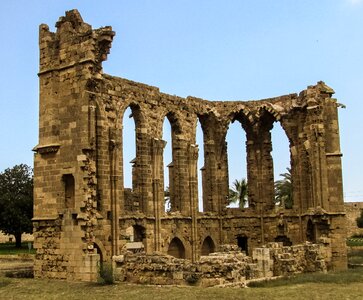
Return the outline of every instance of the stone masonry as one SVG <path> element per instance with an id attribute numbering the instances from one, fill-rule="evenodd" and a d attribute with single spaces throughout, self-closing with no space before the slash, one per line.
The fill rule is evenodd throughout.
<path id="1" fill-rule="evenodd" d="M 363 228 L 358 228 L 356 220 L 360 216 L 362 211 L 363 211 L 363 202 L 347 202 L 345 203 L 344 204 L 346 213 L 347 231 L 347 236 L 350 237 L 355 235 L 359 236 L 359 235 L 363 236 Z"/>
<path id="2" fill-rule="evenodd" d="M 210 101 L 193 97 L 183 98 L 162 93 L 155 87 L 104 74 L 101 63 L 106 60 L 115 34 L 111 27 L 95 29 L 83 21 L 77 10 L 67 11 L 56 24 L 56 32 L 51 32 L 46 24 L 39 26 L 40 65 L 39 75 L 40 85 L 39 142 L 35 148 L 34 179 L 35 190 L 34 219 L 34 231 L 36 254 L 35 277 L 58 278 L 92 281 L 96 279 L 99 265 L 110 261 L 125 249 L 153 254 L 169 255 L 197 263 L 201 257 L 220 250 L 222 244 L 236 245 L 248 254 L 270 242 L 282 242 L 286 245 L 303 244 L 307 241 L 324 245 L 326 250 L 325 261 L 329 269 L 345 269 L 347 265 L 345 240 L 346 236 L 342 184 L 341 158 L 337 109 L 339 105 L 333 97 L 334 91 L 322 81 L 298 93 L 256 101 Z M 228 161 L 226 137 L 231 122 L 239 122 L 246 133 L 247 170 L 249 207 L 244 209 L 228 208 Z M 271 131 L 275 122 L 279 122 L 289 138 L 293 192 L 293 206 L 289 209 L 275 207 Z M 129 145 L 122 139 L 124 111 L 130 107 L 135 124 L 136 156 L 133 162 L 132 189 L 124 189 L 123 149 Z M 162 140 L 162 130 L 165 117 L 170 122 L 172 130 L 172 159 L 169 184 L 171 210 L 165 213 L 163 152 L 166 142 Z M 203 195 L 203 212 L 198 212 L 198 202 L 196 126 L 198 119 L 202 125 L 204 140 Z"/>

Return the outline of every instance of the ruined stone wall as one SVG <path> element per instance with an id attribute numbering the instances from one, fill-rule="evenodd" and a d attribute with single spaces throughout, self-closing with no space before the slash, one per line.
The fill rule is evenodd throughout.
<path id="1" fill-rule="evenodd" d="M 234 244 L 251 254 L 256 247 L 277 241 L 289 245 L 307 241 L 323 243 L 330 252 L 326 257 L 329 268 L 346 269 L 345 231 L 337 108 L 337 101 L 332 96 L 334 91 L 321 81 L 300 93 L 256 101 L 210 101 L 193 97 L 183 98 L 162 93 L 155 87 L 102 73 L 102 63 L 107 57 L 114 35 L 111 26 L 93 30 L 74 9 L 59 19 L 56 32 L 51 32 L 47 25 L 40 25 L 40 91 L 39 144 L 35 147 L 34 180 L 35 189 L 34 222 L 37 253 L 35 275 L 39 277 L 73 278 L 92 281 L 97 275 L 97 264 L 108 261 L 126 248 L 141 244 L 146 253 L 163 253 L 197 262 L 202 254 L 213 252 L 222 244 Z M 249 207 L 242 209 L 228 208 L 228 148 L 226 137 L 231 122 L 239 122 L 246 133 L 247 171 Z M 290 142 L 293 204 L 291 209 L 275 206 L 271 130 L 276 122 L 280 122 Z M 124 189 L 124 165 L 123 152 L 128 143 L 124 139 L 123 118 L 127 108 L 131 109 L 135 124 L 136 156 L 132 163 L 132 189 Z M 164 166 L 163 155 L 166 142 L 161 139 L 164 119 L 169 120 L 172 131 L 172 162 L 169 182 L 171 210 L 165 213 L 164 184 Z M 202 126 L 204 147 L 203 188 L 203 213 L 198 210 L 198 190 L 197 161 L 200 154 L 196 142 L 196 128 L 198 119 Z"/>
<path id="2" fill-rule="evenodd" d="M 156 254 L 133 254 L 129 252 L 113 258 L 115 276 L 116 280 L 145 284 L 149 284 L 168 285 L 168 284 L 210 286 L 223 285 L 245 285 L 250 280 L 261 278 L 270 278 L 274 276 L 284 276 L 307 272 L 326 272 L 326 267 L 324 256 L 324 251 L 321 246 L 314 244 L 307 243 L 303 245 L 299 245 L 287 247 L 282 246 L 282 243 L 271 243 L 267 247 L 254 249 L 253 256 L 248 256 L 236 246 L 226 245 L 221 245 L 221 252 L 216 252 L 212 253 L 207 256 L 202 256 L 197 262 L 193 263 L 189 260 L 179 259 L 172 256 Z"/>

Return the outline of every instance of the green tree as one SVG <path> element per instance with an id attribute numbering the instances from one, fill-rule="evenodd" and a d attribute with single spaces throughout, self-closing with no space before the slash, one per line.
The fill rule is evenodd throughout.
<path id="1" fill-rule="evenodd" d="M 16 243 L 16 247 L 21 247 L 21 236 L 23 232 L 32 233 L 32 224 L 31 220 L 33 216 L 33 186 L 32 169 L 28 166 L 24 164 L 20 164 L 6 170 L 0 174 L 0 229 L 7 234 L 11 234 L 15 236 Z"/>
<path id="2" fill-rule="evenodd" d="M 360 217 L 357 218 L 356 221 L 358 228 L 363 228 L 363 210 L 361 210 Z"/>
<path id="3" fill-rule="evenodd" d="M 229 195 L 228 197 L 230 205 L 232 203 L 238 203 L 238 204 L 240 208 L 244 208 L 248 203 L 248 195 L 247 180 L 245 179 L 238 180 L 236 179 L 233 183 L 232 188 L 229 188 Z"/>
<path id="4" fill-rule="evenodd" d="M 292 208 L 293 204 L 292 189 L 292 183 L 291 168 L 287 168 L 287 172 L 279 175 L 283 178 L 281 180 L 277 180 L 274 185 L 275 191 L 275 203 L 281 206 L 282 207 L 288 208 Z"/>

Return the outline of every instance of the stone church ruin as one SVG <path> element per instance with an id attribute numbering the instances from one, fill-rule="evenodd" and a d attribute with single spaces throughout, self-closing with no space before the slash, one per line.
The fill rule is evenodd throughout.
<path id="1" fill-rule="evenodd" d="M 35 192 L 34 217 L 34 231 L 36 254 L 34 271 L 36 277 L 96 281 L 100 264 L 113 263 L 115 274 L 121 279 L 135 282 L 164 283 L 193 282 L 200 278 L 208 285 L 239 280 L 298 272 L 346 269 L 345 224 L 342 184 L 341 157 L 336 99 L 332 98 L 334 91 L 321 81 L 299 93 L 255 101 L 209 101 L 193 97 L 182 98 L 160 92 L 159 88 L 102 73 L 102 62 L 106 60 L 115 34 L 111 27 L 95 29 L 83 21 L 77 10 L 67 11 L 56 24 L 56 32 L 51 32 L 46 24 L 41 25 L 39 33 L 40 61 L 39 79 L 40 83 L 39 141 L 35 148 L 34 179 Z M 246 134 L 248 196 L 249 206 L 242 209 L 228 207 L 229 180 L 226 135 L 231 122 L 239 122 Z M 275 203 L 271 132 L 275 122 L 280 123 L 289 141 L 293 192 L 293 204 L 291 208 L 277 207 Z M 132 189 L 124 188 L 124 151 L 129 144 L 122 136 L 136 136 L 136 156 L 132 162 Z M 203 130 L 204 164 L 202 170 L 203 212 L 198 210 L 198 146 L 196 142 L 196 125 L 199 120 Z M 163 162 L 163 153 L 166 143 L 162 138 L 163 123 L 166 118 L 170 122 L 172 133 L 172 162 Z M 164 187 L 164 164 L 169 164 L 170 211 L 165 212 Z M 135 132 L 123 132 L 124 111 L 130 107 L 135 125 Z"/>

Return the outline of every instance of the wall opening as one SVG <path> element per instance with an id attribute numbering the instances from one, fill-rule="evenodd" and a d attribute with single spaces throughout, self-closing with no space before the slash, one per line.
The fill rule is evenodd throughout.
<path id="1" fill-rule="evenodd" d="M 136 141 L 136 124 L 131 107 L 129 107 L 124 111 L 123 122 L 122 142 L 123 146 L 123 166 L 124 194 L 125 210 L 130 211 L 137 211 L 139 208 L 139 202 L 135 193 L 136 187 L 137 177 L 136 179 L 137 174 Z"/>
<path id="2" fill-rule="evenodd" d="M 293 206 L 292 184 L 290 150 L 290 143 L 286 134 L 283 128 L 281 127 L 280 122 L 274 122 L 273 127 L 271 131 L 272 151 L 271 155 L 273 159 L 274 173 L 274 179 L 275 201 L 276 206 L 277 206 L 289 209 Z"/>
<path id="3" fill-rule="evenodd" d="M 144 240 L 146 237 L 146 232 L 145 227 L 144 227 L 140 225 L 134 225 L 133 228 L 133 241 L 136 242 L 144 242 Z"/>
<path id="4" fill-rule="evenodd" d="M 102 270 L 104 265 L 104 257 L 103 253 L 101 249 L 97 243 L 94 243 L 94 248 L 96 251 L 96 252 L 99 256 L 99 266 L 100 270 Z"/>
<path id="5" fill-rule="evenodd" d="M 198 146 L 198 166 L 197 164 L 198 171 L 198 179 L 197 177 L 198 183 L 198 211 L 203 213 L 204 209 L 203 201 L 204 197 L 204 192 L 203 187 L 205 178 L 204 169 L 205 171 L 204 152 L 204 142 L 203 131 L 200 123 L 198 118 L 196 132 L 196 143 Z"/>
<path id="6" fill-rule="evenodd" d="M 291 246 L 292 244 L 292 243 L 289 238 L 285 235 L 279 235 L 275 238 L 275 242 L 279 242 L 283 243 L 283 246 Z"/>
<path id="7" fill-rule="evenodd" d="M 245 236 L 238 236 L 237 239 L 237 244 L 241 251 L 245 251 L 246 255 L 248 255 L 248 238 Z"/>
<path id="8" fill-rule="evenodd" d="M 167 254 L 178 258 L 185 258 L 185 249 L 183 244 L 179 238 L 175 237 L 174 237 L 170 243 L 169 246 Z"/>
<path id="9" fill-rule="evenodd" d="M 215 252 L 215 245 L 211 237 L 209 236 L 207 236 L 204 240 L 201 249 L 201 255 L 204 256 L 209 255 L 211 253 Z"/>
<path id="10" fill-rule="evenodd" d="M 246 134 L 240 122 L 230 123 L 226 138 L 227 143 L 228 161 L 229 190 L 228 201 L 229 203 L 227 207 L 236 208 L 243 208 L 248 207 L 247 175 L 247 165 L 246 142 Z"/>
<path id="11" fill-rule="evenodd" d="M 315 226 L 310 218 L 307 223 L 306 237 L 307 241 L 314 243 L 316 242 L 316 237 Z"/>
<path id="12" fill-rule="evenodd" d="M 64 183 L 65 207 L 70 209 L 74 209 L 75 207 L 75 182 L 74 178 L 72 174 L 66 174 L 62 176 L 63 183 Z"/>
<path id="13" fill-rule="evenodd" d="M 172 130 L 170 122 L 167 117 L 164 118 L 163 127 L 162 138 L 166 143 L 163 154 L 163 158 L 164 190 L 164 208 L 165 212 L 170 212 L 172 209 L 172 203 L 171 199 L 174 191 L 173 180 L 174 174 L 173 176 L 174 167 L 172 153 Z"/>

